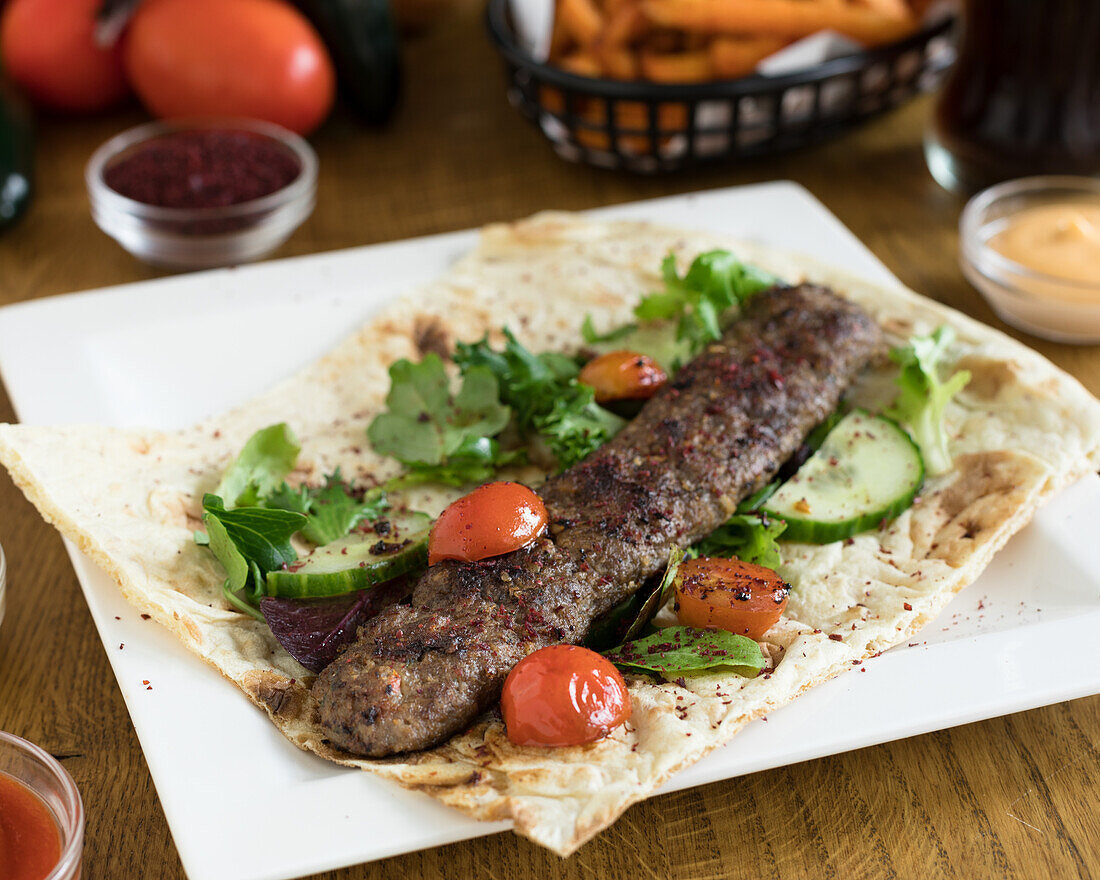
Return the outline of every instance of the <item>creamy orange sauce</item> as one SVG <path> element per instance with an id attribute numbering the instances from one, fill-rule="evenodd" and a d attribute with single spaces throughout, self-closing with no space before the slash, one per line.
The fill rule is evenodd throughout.
<path id="1" fill-rule="evenodd" d="M 1006 227 L 988 240 L 988 246 L 1005 257 L 1033 271 L 1080 285 L 1095 285 L 1092 289 L 1043 283 L 1041 292 L 1048 296 L 1100 304 L 1100 201 L 1078 201 L 1036 206 L 1024 209 L 1008 219 Z"/>

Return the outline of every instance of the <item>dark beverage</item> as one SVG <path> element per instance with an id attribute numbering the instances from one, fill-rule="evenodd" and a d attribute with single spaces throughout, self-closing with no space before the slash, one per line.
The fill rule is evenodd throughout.
<path id="1" fill-rule="evenodd" d="M 1100 0 L 965 0 L 963 34 L 959 56 L 939 97 L 926 144 L 928 166 L 938 181 L 951 190 L 972 191 L 1002 180 L 1042 173 L 1090 175 L 1100 173 Z"/>

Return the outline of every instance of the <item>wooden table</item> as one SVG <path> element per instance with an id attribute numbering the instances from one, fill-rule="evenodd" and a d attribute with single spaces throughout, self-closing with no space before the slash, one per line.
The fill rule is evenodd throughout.
<path id="1" fill-rule="evenodd" d="M 508 833 L 323 875 L 327 878 L 524 878 L 913 877 L 1100 876 L 1100 697 L 1092 697 L 655 798 L 628 811 L 614 826 L 566 862 Z M 578 209 L 699 189 L 786 178 L 806 185 L 908 285 L 1005 330 L 958 271 L 956 225 L 962 202 L 938 188 L 925 171 L 919 143 L 930 104 L 924 99 L 821 148 L 761 162 L 656 178 L 625 176 L 566 164 L 506 105 L 498 66 L 473 8 L 407 47 L 407 89 L 398 119 L 384 131 L 366 130 L 339 114 L 314 139 L 322 164 L 317 212 L 279 253 L 288 256 L 470 227 L 547 208 Z M 10 554 L 9 610 L 0 633 L 0 727 L 35 740 L 64 761 L 82 790 L 88 817 L 84 875 L 90 878 L 172 878 L 184 876 L 143 757 L 60 539 L 3 475 L 0 479 L 0 539 Z M 84 192 L 82 167 L 96 144 L 142 117 L 136 110 L 99 120 L 45 122 L 40 131 L 38 197 L 28 218 L 0 239 L 0 304 L 143 279 L 155 273 L 134 261 L 92 225 Z M 1021 337 L 1100 394 L 1100 349 L 1067 347 Z M 1035 646 L 1057 675 L 1057 645 Z M 242 817 L 239 834 L 253 821 L 294 822 L 292 817 Z M 0 421 L 13 420 L 10 403 L 0 395 Z"/>

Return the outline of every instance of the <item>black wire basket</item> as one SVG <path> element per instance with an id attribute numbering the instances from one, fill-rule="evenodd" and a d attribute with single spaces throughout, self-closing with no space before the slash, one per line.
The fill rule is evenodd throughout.
<path id="1" fill-rule="evenodd" d="M 545 134 L 561 157 L 600 167 L 646 173 L 671 171 L 706 162 L 771 154 L 822 142 L 866 119 L 900 105 L 918 93 L 934 88 L 954 59 L 953 19 L 943 20 L 893 44 L 830 60 L 808 69 L 779 76 L 753 75 L 739 79 L 680 85 L 583 77 L 535 60 L 517 43 L 509 12 L 509 0 L 490 0 L 486 13 L 489 35 L 505 62 L 509 100 Z"/>

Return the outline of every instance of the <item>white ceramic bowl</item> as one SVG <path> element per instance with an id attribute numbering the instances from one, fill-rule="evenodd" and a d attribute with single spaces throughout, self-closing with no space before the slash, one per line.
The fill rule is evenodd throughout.
<path id="1" fill-rule="evenodd" d="M 1029 207 L 1085 198 L 1100 201 L 1100 179 L 1066 176 L 1039 176 L 1004 182 L 982 191 L 969 201 L 960 217 L 960 261 L 965 276 L 982 294 L 1001 319 L 1018 328 L 1043 338 L 1066 343 L 1100 343 L 1100 287 L 1031 270 L 992 249 L 987 242 L 1003 228 L 1014 214 Z"/>
<path id="2" fill-rule="evenodd" d="M 198 269 L 240 264 L 261 258 L 282 244 L 312 212 L 315 204 L 318 162 L 315 152 L 303 138 L 277 125 L 255 120 L 237 119 L 165 120 L 138 126 L 113 137 L 98 148 L 89 161 L 84 173 L 93 217 L 97 225 L 133 255 L 151 264 L 177 269 Z M 286 186 L 266 196 L 227 206 L 200 208 L 173 208 L 150 205 L 127 197 L 110 188 L 103 179 L 105 170 L 141 143 L 171 133 L 200 129 L 222 129 L 248 131 L 274 140 L 295 156 L 301 168 L 299 175 Z"/>

